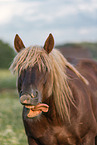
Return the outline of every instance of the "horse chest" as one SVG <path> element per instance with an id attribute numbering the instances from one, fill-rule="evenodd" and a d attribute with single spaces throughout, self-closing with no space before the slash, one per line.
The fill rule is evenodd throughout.
<path id="1" fill-rule="evenodd" d="M 43 136 L 42 136 L 39 138 L 38 138 L 40 142 L 44 145 L 72 145 L 70 144 L 75 145 L 76 145 L 76 141 L 75 137 L 70 134 L 69 132 L 67 133 L 68 132 L 64 130 L 64 126 L 63 128 L 56 126 L 58 127 L 51 127 L 47 130 L 44 132 Z"/>
<path id="2" fill-rule="evenodd" d="M 72 145 L 70 144 L 74 145 L 76 144 L 76 140 L 75 137 L 74 137 L 69 133 L 71 132 L 66 131 L 64 127 L 56 126 L 54 126 L 54 127 L 49 124 L 47 123 L 49 122 L 46 122 L 42 123 L 37 123 L 29 124 L 29 128 L 27 125 L 26 130 L 26 132 L 28 128 L 29 132 L 27 134 L 28 138 L 30 136 L 36 141 L 37 145 L 42 145 L 40 144 L 45 145 Z"/>

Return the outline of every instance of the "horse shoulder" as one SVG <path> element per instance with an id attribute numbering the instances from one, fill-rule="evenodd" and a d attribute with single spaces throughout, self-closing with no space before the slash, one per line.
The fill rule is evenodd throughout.
<path id="1" fill-rule="evenodd" d="M 76 129 L 80 137 L 81 136 L 84 134 L 87 134 L 92 132 L 96 135 L 93 136 L 96 136 L 97 130 L 97 113 L 96 109 L 97 105 L 97 63 L 95 61 L 89 60 L 84 60 L 77 62 L 77 64 L 75 66 L 80 73 L 89 81 L 89 85 L 87 85 L 78 78 L 72 71 L 68 69 L 67 72 L 69 78 L 68 82 L 73 95 L 73 96 L 77 110 L 71 105 L 71 107 L 74 109 L 71 109 L 71 118 L 73 126 L 76 126 L 75 131 Z M 73 122 L 75 121 L 76 123 Z"/>

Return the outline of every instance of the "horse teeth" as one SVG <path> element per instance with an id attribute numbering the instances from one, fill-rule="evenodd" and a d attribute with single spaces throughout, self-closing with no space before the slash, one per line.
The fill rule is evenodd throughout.
<path id="1" fill-rule="evenodd" d="M 25 105 L 26 108 L 32 109 L 36 106 L 31 106 Z"/>

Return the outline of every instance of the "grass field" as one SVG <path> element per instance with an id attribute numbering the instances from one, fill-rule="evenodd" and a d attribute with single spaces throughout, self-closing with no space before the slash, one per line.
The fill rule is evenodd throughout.
<path id="1" fill-rule="evenodd" d="M 25 133 L 24 128 L 22 121 L 22 105 L 19 103 L 18 94 L 16 90 L 16 75 L 15 77 L 7 70 L 0 70 L 0 145 L 27 145 L 27 141 Z"/>

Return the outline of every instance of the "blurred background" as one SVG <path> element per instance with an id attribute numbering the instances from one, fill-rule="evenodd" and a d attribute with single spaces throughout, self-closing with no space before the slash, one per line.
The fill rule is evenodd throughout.
<path id="1" fill-rule="evenodd" d="M 17 75 L 13 76 L 9 71 L 9 67 L 12 61 L 16 54 L 14 50 L 14 40 L 15 34 L 19 34 L 23 41 L 26 46 L 33 45 L 37 44 L 43 46 L 46 39 L 51 32 L 54 36 L 55 42 L 55 47 L 59 49 L 65 57 L 84 58 L 94 59 L 97 60 L 97 0 L 0 0 L 0 145 L 27 145 L 27 141 L 22 121 L 22 106 L 19 102 L 18 95 L 16 88 L 16 81 Z"/>

